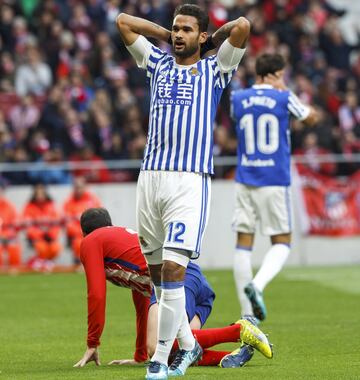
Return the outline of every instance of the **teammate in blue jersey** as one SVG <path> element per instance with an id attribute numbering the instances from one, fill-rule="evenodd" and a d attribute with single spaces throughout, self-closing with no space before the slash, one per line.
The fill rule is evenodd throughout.
<path id="1" fill-rule="evenodd" d="M 201 348 L 192 336 L 185 310 L 184 276 L 189 259 L 199 257 L 203 234 L 208 220 L 210 197 L 210 175 L 213 171 L 212 147 L 213 143 L 213 121 L 222 92 L 228 84 L 244 53 L 250 27 L 249 22 L 242 17 L 223 26 L 212 37 L 212 42 L 215 46 L 224 39 L 217 54 L 200 60 L 201 45 L 207 42 L 208 15 L 196 5 L 185 4 L 176 8 L 171 31 L 146 20 L 121 13 L 117 18 L 117 25 L 123 41 L 139 67 L 146 70 L 150 85 L 151 95 L 150 115 L 147 142 L 137 188 L 137 226 L 142 250 L 146 258 L 159 302 L 159 326 L 157 347 L 148 367 L 146 378 L 151 379 L 165 379 L 169 376 L 183 375 L 188 367 L 201 356 Z M 148 41 L 146 37 L 152 37 L 164 41 L 172 41 L 173 55 L 161 50 Z M 177 338 L 181 349 L 173 364 L 168 368 L 168 357 L 175 338 Z M 271 352 L 268 342 L 266 349 Z"/>
<path id="2" fill-rule="evenodd" d="M 250 88 L 232 93 L 232 112 L 235 120 L 238 140 L 238 162 L 236 174 L 236 203 L 233 223 L 233 227 L 237 234 L 237 246 L 234 261 L 234 275 L 243 315 L 253 315 L 260 320 L 265 320 L 266 310 L 262 295 L 264 288 L 282 268 L 290 252 L 291 234 L 290 169 L 290 137 L 289 124 L 291 115 L 309 125 L 313 125 L 317 119 L 317 113 L 312 107 L 305 105 L 290 91 L 286 87 L 283 80 L 285 61 L 280 54 L 264 54 L 256 60 L 256 83 Z M 253 279 L 251 261 L 255 229 L 258 221 L 262 233 L 271 237 L 272 248 L 267 252 L 259 270 Z"/>

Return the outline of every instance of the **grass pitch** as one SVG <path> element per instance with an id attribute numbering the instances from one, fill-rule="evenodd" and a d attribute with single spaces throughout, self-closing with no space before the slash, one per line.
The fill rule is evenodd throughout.
<path id="1" fill-rule="evenodd" d="M 100 351 L 102 366 L 97 368 L 92 362 L 82 369 L 71 368 L 82 356 L 85 350 L 86 326 L 86 288 L 84 274 L 58 274 L 50 275 L 0 276 L 0 379 L 144 379 L 145 367 L 122 367 L 106 365 L 110 360 L 132 358 L 135 334 L 135 316 L 129 291 L 108 284 L 107 319 Z M 345 267 L 285 269 L 266 289 L 265 296 L 269 317 L 261 327 L 269 336 L 274 345 L 275 354 L 273 360 L 267 360 L 257 353 L 248 365 L 239 369 L 222 369 L 215 367 L 198 367 L 189 369 L 186 378 L 199 380 L 217 377 L 224 379 L 360 379 L 360 266 Z M 231 271 L 208 271 L 206 276 L 217 294 L 213 312 L 207 323 L 207 327 L 216 327 L 228 324 L 239 318 L 239 308 Z M 236 349 L 236 344 L 222 345 L 221 349 Z"/>

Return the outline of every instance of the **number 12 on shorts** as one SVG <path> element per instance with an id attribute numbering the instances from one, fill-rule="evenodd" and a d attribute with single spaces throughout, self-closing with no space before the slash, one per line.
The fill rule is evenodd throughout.
<path id="1" fill-rule="evenodd" d="M 183 235 L 185 233 L 186 227 L 184 223 L 180 222 L 171 222 L 169 225 L 169 230 L 167 240 L 169 242 L 179 243 L 183 243 L 184 242 Z"/>

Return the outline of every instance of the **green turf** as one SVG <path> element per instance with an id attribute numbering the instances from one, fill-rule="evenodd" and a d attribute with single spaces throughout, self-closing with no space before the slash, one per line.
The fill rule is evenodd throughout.
<path id="1" fill-rule="evenodd" d="M 102 366 L 97 368 L 92 363 L 81 369 L 72 368 L 73 364 L 80 359 L 85 349 L 86 323 L 86 305 L 85 280 L 83 274 L 0 276 L 0 379 L 144 379 L 144 368 L 118 367 L 107 366 L 106 363 L 113 359 L 131 358 L 134 342 L 134 314 L 129 291 L 108 284 L 107 321 L 102 339 L 101 354 Z M 269 334 L 275 348 L 275 357 L 269 361 L 257 353 L 247 367 L 240 369 L 222 369 L 214 367 L 200 367 L 188 369 L 187 379 L 211 379 L 218 375 L 223 379 L 360 379 L 360 266 L 351 267 L 286 269 L 270 284 L 265 293 L 269 317 L 261 328 Z M 206 273 L 217 294 L 214 309 L 207 325 L 212 327 L 225 325 L 237 319 L 239 311 L 231 271 L 211 271 Z M 233 344 L 221 348 L 236 348 Z"/>

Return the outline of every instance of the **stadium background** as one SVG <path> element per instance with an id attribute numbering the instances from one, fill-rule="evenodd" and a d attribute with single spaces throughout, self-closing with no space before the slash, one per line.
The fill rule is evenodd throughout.
<path id="1" fill-rule="evenodd" d="M 59 192 L 54 186 L 50 190 L 60 214 L 65 196 L 75 176 L 82 175 L 99 189 L 110 184 L 119 185 L 136 180 L 146 138 L 149 103 L 149 93 L 144 72 L 138 69 L 120 40 L 114 21 L 117 14 L 122 11 L 152 20 L 169 28 L 172 12 L 179 1 L 57 0 L 1 0 L 0 12 L 0 183 L 7 187 L 8 198 L 15 203 L 20 214 L 32 193 L 33 184 L 60 185 Z M 314 105 L 320 114 L 320 121 L 315 128 L 307 129 L 294 120 L 292 126 L 292 147 L 300 174 L 318 175 L 322 179 L 340 178 L 344 187 L 358 175 L 360 164 L 360 106 L 359 102 L 360 58 L 359 3 L 352 1 L 287 1 L 224 0 L 197 2 L 209 10 L 210 33 L 229 20 L 245 15 L 253 24 L 247 53 L 228 89 L 223 95 L 216 119 L 214 153 L 217 161 L 215 179 L 232 179 L 235 160 L 236 146 L 234 126 L 229 115 L 229 91 L 251 85 L 254 81 L 254 63 L 257 55 L 266 52 L 279 52 L 287 58 L 286 80 L 289 86 L 306 103 Z M 295 234 L 305 258 L 297 257 L 296 248 L 292 263 L 312 263 L 306 257 L 321 254 L 320 263 L 358 261 L 356 238 L 348 240 L 347 247 L 343 255 L 321 255 L 327 245 L 322 239 L 310 238 L 303 235 L 306 228 L 304 206 L 300 200 L 295 202 L 297 225 Z M 212 217 L 205 242 L 214 235 L 210 226 L 220 220 L 227 232 L 220 235 L 224 251 L 231 252 L 233 238 L 230 231 L 232 197 L 229 188 L 227 197 L 213 198 Z M 112 212 L 114 220 L 134 227 L 134 217 L 117 217 L 132 214 L 133 203 L 122 204 L 121 190 L 115 190 L 111 196 L 102 199 L 105 205 L 119 196 L 119 202 L 127 208 Z M 335 239 L 329 246 L 337 252 L 342 243 Z M 25 243 L 23 262 L 32 254 Z M 213 243 L 209 241 L 210 254 L 216 254 Z M 66 253 L 57 260 L 66 261 Z M 302 192 L 295 189 L 297 200 Z M 360 215 L 360 201 L 356 200 L 358 209 Z M 161 48 L 170 49 L 165 43 Z M 225 265 L 230 265 L 230 256 Z"/>
<path id="2" fill-rule="evenodd" d="M 144 73 L 136 68 L 119 38 L 114 22 L 116 15 L 122 11 L 152 20 L 168 27 L 175 6 L 182 1 L 147 0 L 0 0 L 0 181 L 7 198 L 14 203 L 20 213 L 31 196 L 33 184 L 45 183 L 60 212 L 64 200 L 70 193 L 74 177 L 80 175 L 87 177 L 90 188 L 110 210 L 115 223 L 135 227 L 134 196 L 135 183 L 146 138 L 149 96 Z M 257 55 L 264 52 L 281 52 L 288 60 L 286 75 L 288 85 L 305 102 L 315 106 L 321 117 L 317 126 L 309 131 L 294 120 L 292 127 L 292 146 L 298 171 L 321 179 L 325 193 L 329 179 L 339 181 L 346 189 L 359 174 L 360 162 L 360 2 L 348 0 L 263 0 L 221 0 L 196 2 L 210 10 L 210 33 L 227 21 L 244 14 L 252 23 L 251 36 L 246 56 L 228 90 L 223 95 L 216 119 L 214 152 L 217 160 L 211 215 L 204 243 L 204 253 L 201 263 L 205 268 L 227 268 L 231 266 L 234 237 L 230 228 L 232 209 L 232 179 L 236 147 L 234 127 L 229 116 L 229 91 L 251 85 L 254 80 L 254 63 Z M 295 222 L 293 253 L 288 263 L 300 267 L 285 270 L 269 289 L 267 300 L 271 313 L 264 327 L 276 342 L 277 362 L 265 364 L 258 358 L 248 367 L 247 378 L 278 378 L 357 379 L 360 371 L 354 347 L 358 344 L 354 330 L 358 330 L 360 241 L 358 233 L 351 237 L 308 236 L 306 209 L 301 199 L 302 190 L 297 179 L 293 185 Z M 0 304 L 3 347 L 0 351 L 0 375 L 5 379 L 62 378 L 141 378 L 143 370 L 124 369 L 125 375 L 117 369 L 102 368 L 95 374 L 91 366 L 79 374 L 68 370 L 82 352 L 85 333 L 85 284 L 81 275 L 60 275 L 54 276 L 1 276 Z M 127 292 L 109 287 L 109 311 L 102 352 L 105 358 L 130 357 L 133 341 L 133 316 Z M 208 326 L 217 326 L 233 321 L 239 311 L 231 271 L 212 270 L 207 274 L 219 297 Z M 64 248 L 55 263 L 71 264 L 72 258 L 63 231 L 60 238 Z M 216 370 L 192 368 L 188 378 L 206 379 L 217 374 Z M 22 262 L 25 270 L 27 261 L 33 254 L 22 229 L 19 233 L 23 249 Z M 256 241 L 255 264 L 259 263 L 268 244 L 264 237 Z M 347 267 L 308 267 L 318 265 L 353 264 Z M 65 338 L 60 353 L 56 344 L 60 335 Z M 233 378 L 233 374 L 222 374 L 222 378 Z M 290 340 L 297 345 L 294 353 Z M 3 270 L 8 270 L 5 256 Z M 284 299 L 294 301 L 283 304 Z M 115 308 L 120 303 L 123 310 Z"/>

